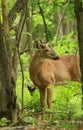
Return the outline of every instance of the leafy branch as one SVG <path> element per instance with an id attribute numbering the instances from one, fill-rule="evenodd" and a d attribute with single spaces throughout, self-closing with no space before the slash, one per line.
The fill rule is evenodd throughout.
<path id="1" fill-rule="evenodd" d="M 66 5 L 62 15 L 58 23 L 56 33 L 55 45 L 56 45 L 58 37 L 60 26 L 61 24 L 65 14 L 68 6 L 70 2 L 70 0 L 68 0 L 68 1 Z"/>

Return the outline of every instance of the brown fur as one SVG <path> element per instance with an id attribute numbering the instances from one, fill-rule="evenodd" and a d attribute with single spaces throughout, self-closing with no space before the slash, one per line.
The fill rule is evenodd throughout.
<path id="1" fill-rule="evenodd" d="M 78 72 L 79 69 L 79 73 L 80 72 L 79 61 L 79 55 L 76 55 L 76 61 L 75 59 L 75 55 L 73 54 L 64 55 L 59 58 L 61 59 L 55 60 L 54 61 L 54 57 L 58 57 L 56 55 L 52 53 L 52 50 L 48 49 L 50 50 L 46 51 L 47 48 L 43 48 L 43 49 L 38 50 L 34 56 L 30 64 L 30 68 L 29 69 L 30 73 L 30 77 L 33 83 L 39 88 L 40 94 L 40 100 L 43 114 L 42 115 L 42 119 L 44 118 L 45 104 L 45 91 L 47 88 L 47 100 L 48 108 L 50 109 L 51 106 L 52 94 L 53 93 L 51 88 L 48 88 L 48 86 L 53 85 L 58 82 L 64 81 L 68 81 L 72 80 L 75 81 L 80 81 L 80 78 Z M 78 67 L 78 70 L 77 69 Z"/>

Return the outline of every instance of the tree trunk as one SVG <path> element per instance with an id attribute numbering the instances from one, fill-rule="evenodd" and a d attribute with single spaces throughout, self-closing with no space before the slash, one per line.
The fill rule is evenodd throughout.
<path id="1" fill-rule="evenodd" d="M 26 44 L 27 47 L 25 47 L 29 49 L 29 52 L 31 57 L 32 56 L 32 48 L 33 48 L 33 44 L 32 44 L 32 20 L 30 15 L 30 11 L 32 11 L 30 10 L 29 3 L 28 3 L 28 10 L 27 10 L 27 20 L 26 21 L 27 32 L 29 33 L 27 34 L 27 43 Z M 28 1 L 29 2 L 29 1 Z"/>
<path id="2" fill-rule="evenodd" d="M 63 21 L 60 25 L 59 33 L 62 37 L 64 35 L 63 32 Z M 59 22 L 62 16 L 62 12 L 60 11 L 60 7 L 58 7 L 58 20 Z M 58 23 L 58 22 L 57 21 L 57 23 Z"/>
<path id="3" fill-rule="evenodd" d="M 9 25 L 11 25 L 14 21 L 17 16 L 17 13 L 20 13 L 22 11 L 25 4 L 27 0 L 17 0 L 16 2 L 10 11 L 8 15 Z"/>
<path id="4" fill-rule="evenodd" d="M 75 0 L 75 11 L 77 19 L 77 24 L 78 36 L 79 46 L 80 60 L 81 76 L 82 90 L 82 111 L 83 109 L 83 11 L 82 4 L 82 0 Z M 82 114 L 82 118 L 83 120 L 83 116 Z"/>
<path id="5" fill-rule="evenodd" d="M 1 24 L 0 29 L 0 35 L 1 33 L 0 38 L 1 38 L 0 43 L 0 73 L 1 89 L 2 87 L 1 92 L 1 101 L 0 103 L 3 105 L 0 105 L 0 114 L 1 112 L 0 116 L 2 117 L 6 117 L 14 122 L 17 120 L 16 104 L 16 97 L 15 86 L 14 88 L 15 84 L 12 74 L 12 60 L 10 48 L 10 41 L 9 26 L 8 20 L 7 5 L 6 0 L 2 0 L 2 14 L 3 22 L 3 26 Z M 2 32 L 2 27 L 3 27 L 3 31 Z M 3 40 L 4 37 L 4 42 Z"/>
<path id="6" fill-rule="evenodd" d="M 2 14 L 3 22 L 3 26 L 2 28 L 1 21 L 0 22 L 0 97 L 1 95 L 0 100 L 0 118 L 5 117 L 6 117 L 12 121 L 15 122 L 17 121 L 18 112 L 17 107 L 18 107 L 17 105 L 16 88 L 17 71 L 18 59 L 18 47 L 19 45 L 16 46 L 15 51 L 13 57 L 11 55 L 10 42 L 9 25 L 11 25 L 15 18 L 17 14 L 15 13 L 20 12 L 20 10 L 26 9 L 25 8 L 25 7 L 27 4 L 28 0 L 22 1 L 24 0 L 17 0 L 17 1 L 12 9 L 9 14 L 8 16 L 7 9 L 7 5 L 6 0 L 2 0 Z M 15 40 L 18 40 L 18 44 L 19 44 L 21 35 L 21 32 L 20 35 L 18 39 Z M 9 15 L 9 20 L 8 18 Z M 22 33 L 22 28 L 21 31 Z M 14 12 L 14 16 L 13 14 Z M 13 19 L 12 17 L 13 15 Z M 17 33 L 19 33 L 18 31 Z M 25 23 L 25 20 L 24 21 Z M 23 24 L 24 26 L 24 23 Z"/>
<path id="7" fill-rule="evenodd" d="M 7 119 L 12 119 L 11 110 L 11 104 L 12 106 L 11 97 L 11 80 L 10 73 L 10 69 L 8 65 L 7 53 L 6 52 L 2 37 L 2 27 L 0 23 L 0 118 L 5 117 L 9 118 Z"/>

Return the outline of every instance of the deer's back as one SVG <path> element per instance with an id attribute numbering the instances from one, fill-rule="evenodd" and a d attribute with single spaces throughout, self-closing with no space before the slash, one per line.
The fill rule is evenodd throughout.
<path id="1" fill-rule="evenodd" d="M 80 59 L 78 53 L 77 55 L 73 54 L 67 54 L 69 55 L 64 55 L 60 57 L 62 61 L 63 61 L 67 68 L 71 77 L 71 80 L 76 81 L 80 81 L 80 75 L 79 77 L 80 73 Z"/>

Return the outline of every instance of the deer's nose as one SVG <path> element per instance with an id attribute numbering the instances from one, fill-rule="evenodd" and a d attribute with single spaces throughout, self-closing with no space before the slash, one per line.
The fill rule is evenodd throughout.
<path id="1" fill-rule="evenodd" d="M 52 59 L 57 60 L 61 58 L 58 56 L 56 56 Z"/>

